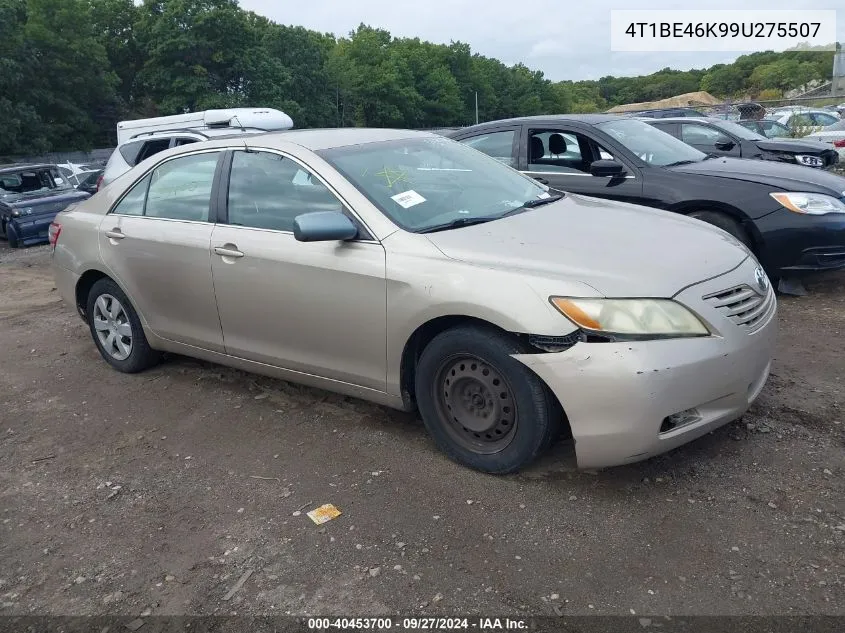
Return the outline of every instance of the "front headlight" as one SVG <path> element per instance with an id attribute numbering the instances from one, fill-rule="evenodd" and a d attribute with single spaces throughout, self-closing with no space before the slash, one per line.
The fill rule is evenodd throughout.
<path id="1" fill-rule="evenodd" d="M 782 192 L 770 194 L 776 201 L 789 210 L 798 213 L 812 215 L 824 215 L 830 213 L 845 213 L 845 203 L 835 197 L 823 194 L 813 193 Z"/>
<path id="2" fill-rule="evenodd" d="M 639 339 L 707 336 L 711 333 L 695 314 L 677 302 L 665 299 L 596 299 L 561 297 L 550 297 L 550 302 L 565 316 L 584 331 L 610 337 L 635 338 Z"/>
<path id="3" fill-rule="evenodd" d="M 802 165 L 814 167 L 823 167 L 824 163 L 822 159 L 816 156 L 804 155 L 796 155 L 795 158 L 796 162 Z"/>

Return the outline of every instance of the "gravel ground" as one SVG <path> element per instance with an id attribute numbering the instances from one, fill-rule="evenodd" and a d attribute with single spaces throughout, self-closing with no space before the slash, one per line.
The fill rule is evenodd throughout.
<path id="1" fill-rule="evenodd" d="M 781 300 L 781 335 L 773 374 L 756 406 L 741 420 L 669 454 L 639 464 L 598 472 L 576 472 L 571 444 L 561 443 L 533 469 L 515 476 L 491 477 L 454 465 L 436 450 L 417 418 L 363 402 L 179 357 L 139 376 L 113 372 L 99 357 L 85 326 L 53 290 L 48 249 L 40 247 L 0 255 L 0 615 L 335 614 L 369 616 L 398 613 L 527 615 L 648 614 L 684 615 L 809 614 L 845 615 L 845 414 L 845 354 L 845 275 L 828 275 L 809 285 L 811 296 Z M 304 513 L 323 503 L 335 504 L 343 515 L 316 527 Z"/>

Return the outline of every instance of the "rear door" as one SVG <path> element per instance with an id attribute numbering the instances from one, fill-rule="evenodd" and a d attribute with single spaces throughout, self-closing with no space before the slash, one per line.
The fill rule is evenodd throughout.
<path id="1" fill-rule="evenodd" d="M 218 161 L 223 154 L 220 150 L 208 150 L 169 159 L 159 165 L 133 186 L 101 221 L 99 241 L 102 259 L 150 328 L 161 337 L 181 343 L 223 352 L 223 340 L 215 299 L 211 270 L 210 240 L 214 225 L 210 218 L 212 194 L 219 178 L 217 174 Z"/>

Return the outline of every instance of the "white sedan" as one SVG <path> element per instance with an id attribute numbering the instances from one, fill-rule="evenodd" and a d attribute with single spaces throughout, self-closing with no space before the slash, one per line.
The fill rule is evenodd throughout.
<path id="1" fill-rule="evenodd" d="M 775 112 L 771 118 L 775 119 L 780 123 L 795 131 L 811 133 L 821 130 L 826 129 L 840 121 L 840 117 L 834 112 L 823 110 L 806 109 L 802 110 L 783 110 Z"/>
<path id="2" fill-rule="evenodd" d="M 840 162 L 845 160 L 845 119 L 840 121 L 819 131 L 813 132 L 804 138 L 820 141 L 831 144 L 835 147 L 840 157 Z"/>

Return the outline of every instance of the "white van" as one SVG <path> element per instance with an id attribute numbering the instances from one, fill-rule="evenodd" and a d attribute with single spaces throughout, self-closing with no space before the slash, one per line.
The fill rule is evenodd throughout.
<path id="1" fill-rule="evenodd" d="M 111 155 L 98 185 L 100 189 L 147 158 L 157 153 L 176 146 L 207 140 L 214 137 L 258 133 L 291 129 L 294 125 L 291 117 L 281 111 L 269 108 L 233 108 L 212 110 L 161 117 L 124 121 L 117 123 L 118 146 Z"/>

